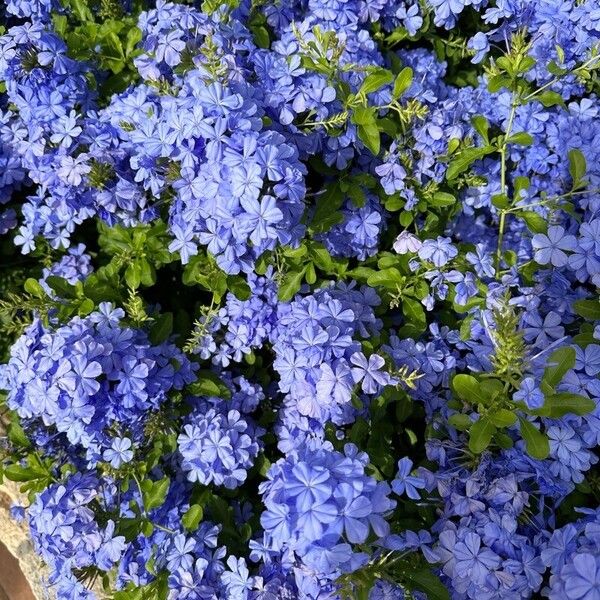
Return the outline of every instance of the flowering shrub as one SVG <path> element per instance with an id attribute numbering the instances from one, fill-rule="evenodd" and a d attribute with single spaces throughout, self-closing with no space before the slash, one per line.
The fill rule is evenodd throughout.
<path id="1" fill-rule="evenodd" d="M 600 480 L 597 469 L 600 438 L 600 11 L 597 0 L 209 0 L 190 2 L 98 0 L 5 0 L 0 9 L 0 405 L 0 478 L 19 482 L 25 501 L 12 514 L 28 523 L 35 548 L 49 568 L 49 584 L 60 600 L 180 600 L 511 599 L 594 600 L 600 598 Z"/>

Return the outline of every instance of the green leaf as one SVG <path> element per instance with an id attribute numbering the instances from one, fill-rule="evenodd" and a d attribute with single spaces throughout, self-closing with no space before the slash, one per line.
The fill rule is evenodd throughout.
<path id="1" fill-rule="evenodd" d="M 580 150 L 574 148 L 568 151 L 569 165 L 569 172 L 572 178 L 574 188 L 578 188 L 584 183 L 583 179 L 586 173 L 586 159 Z"/>
<path id="2" fill-rule="evenodd" d="M 460 152 L 457 157 L 452 160 L 449 165 L 446 174 L 446 178 L 449 182 L 454 179 L 469 168 L 475 161 L 482 158 L 488 154 L 492 153 L 495 149 L 491 146 L 487 146 L 483 147 L 474 147 L 465 149 Z"/>
<path id="3" fill-rule="evenodd" d="M 75 287 L 68 283 L 68 281 L 60 277 L 51 275 L 46 278 L 46 282 L 48 286 L 52 289 L 59 298 L 66 299 L 72 299 L 76 297 Z"/>
<path id="4" fill-rule="evenodd" d="M 546 219 L 537 213 L 533 211 L 521 211 L 517 213 L 524 220 L 527 225 L 528 229 L 534 233 L 544 233 L 547 231 L 548 223 Z"/>
<path id="5" fill-rule="evenodd" d="M 137 44 L 142 40 L 142 33 L 139 28 L 134 26 L 128 30 L 125 42 L 125 54 L 128 56 L 132 54 L 136 48 Z"/>
<path id="6" fill-rule="evenodd" d="M 90 314 L 94 310 L 95 306 L 94 301 L 89 298 L 85 298 L 79 305 L 77 309 L 77 314 L 81 316 L 86 316 Z"/>
<path id="7" fill-rule="evenodd" d="M 320 245 L 316 245 L 310 247 L 310 256 L 315 266 L 321 270 L 327 273 L 331 272 L 334 268 L 334 262 L 332 258 L 327 249 Z"/>
<path id="8" fill-rule="evenodd" d="M 129 263 L 129 264 L 125 272 L 125 281 L 128 287 L 135 290 L 140 286 L 141 282 L 142 274 L 142 270 L 140 265 L 137 261 L 133 261 Z"/>
<path id="9" fill-rule="evenodd" d="M 341 190 L 339 183 L 337 182 L 327 187 L 324 193 L 317 197 L 316 206 L 310 227 L 311 231 L 317 233 L 325 233 L 333 226 L 343 220 L 343 216 L 339 210 L 344 202 L 344 195 Z"/>
<path id="10" fill-rule="evenodd" d="M 560 94 L 553 91 L 547 90 L 536 96 L 532 99 L 538 101 L 542 103 L 545 107 L 549 107 L 557 105 L 564 106 L 565 104 L 564 100 Z"/>
<path id="11" fill-rule="evenodd" d="M 409 67 L 404 67 L 397 76 L 394 82 L 393 92 L 392 94 L 394 99 L 400 98 L 405 91 L 409 89 L 412 84 L 413 78 L 413 70 Z"/>
<path id="12" fill-rule="evenodd" d="M 525 444 L 527 452 L 531 457 L 539 460 L 543 460 L 549 456 L 550 448 L 548 438 L 544 433 L 540 431 L 531 423 L 522 417 L 519 418 L 520 424 L 521 434 Z"/>
<path id="13" fill-rule="evenodd" d="M 510 200 L 506 194 L 494 194 L 491 199 L 493 206 L 499 209 L 505 209 L 509 208 L 510 204 Z"/>
<path id="14" fill-rule="evenodd" d="M 182 523 L 186 530 L 191 531 L 195 531 L 198 527 L 203 517 L 204 512 L 202 506 L 194 503 L 185 513 L 182 518 Z"/>
<path id="15" fill-rule="evenodd" d="M 496 431 L 496 427 L 488 417 L 481 417 L 479 420 L 472 424 L 469 431 L 469 449 L 476 454 L 483 452 L 489 445 L 493 436 Z"/>
<path id="16" fill-rule="evenodd" d="M 489 415 L 492 422 L 495 426 L 501 428 L 505 428 L 513 425 L 516 423 L 517 419 L 516 415 L 508 409 L 498 409 Z"/>
<path id="17" fill-rule="evenodd" d="M 25 448 L 30 446 L 31 444 L 28 438 L 19 421 L 19 416 L 15 413 L 11 413 L 11 420 L 8 426 L 7 431 L 9 441 L 15 446 L 21 447 Z"/>
<path id="18" fill-rule="evenodd" d="M 368 277 L 367 284 L 372 287 L 383 287 L 395 290 L 404 282 L 404 278 L 398 269 L 391 267 L 377 271 Z"/>
<path id="19" fill-rule="evenodd" d="M 370 125 L 358 125 L 357 128 L 358 137 L 374 155 L 378 155 L 380 150 L 380 133 L 378 127 L 374 124 Z"/>
<path id="20" fill-rule="evenodd" d="M 533 142 L 533 137 L 529 134 L 525 132 L 517 132 L 509 137 L 506 141 L 509 143 L 525 146 L 530 146 Z"/>
<path id="21" fill-rule="evenodd" d="M 405 296 L 402 300 L 402 311 L 405 318 L 406 324 L 410 326 L 416 330 L 421 332 L 425 329 L 427 321 L 423 306 L 419 301 Z"/>
<path id="22" fill-rule="evenodd" d="M 550 418 L 560 418 L 568 414 L 574 414 L 580 416 L 591 413 L 596 408 L 596 403 L 591 399 L 584 396 L 565 392 L 560 392 L 546 397 L 543 409 Z"/>
<path id="23" fill-rule="evenodd" d="M 156 345 L 161 343 L 168 339 L 173 329 L 173 315 L 171 312 L 167 312 L 160 315 L 153 323 L 149 333 L 149 337 L 151 342 Z"/>
<path id="24" fill-rule="evenodd" d="M 433 196 L 433 198 L 427 203 L 431 206 L 436 207 L 446 207 L 454 205 L 456 202 L 456 198 L 451 194 L 444 192 L 436 192 Z"/>
<path id="25" fill-rule="evenodd" d="M 481 404 L 486 404 L 487 397 L 483 393 L 477 379 L 471 375 L 465 374 L 456 374 L 452 380 L 452 386 L 457 395 L 462 399 L 474 405 Z"/>
<path id="26" fill-rule="evenodd" d="M 120 73 L 124 68 L 126 63 L 125 56 L 121 40 L 119 38 L 114 32 L 107 33 L 101 40 L 100 45 L 102 51 L 101 62 L 104 67 L 110 70 L 115 74 Z"/>
<path id="27" fill-rule="evenodd" d="M 365 95 L 371 93 L 392 82 L 393 78 L 393 74 L 389 71 L 385 69 L 377 69 L 376 71 L 367 75 L 360 88 L 358 94 Z"/>
<path id="28" fill-rule="evenodd" d="M 427 596 L 428 600 L 450 600 L 450 595 L 446 587 L 430 568 L 425 568 L 409 569 L 411 568 L 402 571 L 402 580 L 409 588 L 418 590 L 424 592 Z"/>
<path id="29" fill-rule="evenodd" d="M 475 129 L 487 144 L 489 144 L 489 123 L 487 119 L 482 115 L 476 115 L 471 118 L 471 121 Z"/>
<path id="30" fill-rule="evenodd" d="M 227 289 L 235 295 L 237 299 L 241 300 L 245 300 L 249 299 L 251 295 L 251 291 L 249 286 L 247 282 L 243 277 L 237 276 L 227 276 Z"/>
<path id="31" fill-rule="evenodd" d="M 589 320 L 600 320 L 600 302 L 596 300 L 578 300 L 573 303 L 574 310 L 577 314 Z"/>
<path id="32" fill-rule="evenodd" d="M 74 16 L 78 18 L 82 22 L 94 20 L 93 15 L 91 11 L 88 6 L 88 3 L 84 0 L 69 0 L 68 4 Z"/>
<path id="33" fill-rule="evenodd" d="M 231 397 L 231 391 L 227 385 L 213 372 L 208 370 L 200 370 L 198 373 L 198 380 L 195 382 L 187 386 L 187 389 L 190 394 L 195 396 L 210 397 L 217 397 L 227 399 Z"/>
<path id="34" fill-rule="evenodd" d="M 145 481 L 142 490 L 143 502 L 145 510 L 148 512 L 161 506 L 164 502 L 170 486 L 170 479 L 166 477 L 156 482 L 151 482 L 151 485 L 147 485 L 148 480 Z M 145 486 L 148 490 L 143 490 Z"/>
<path id="35" fill-rule="evenodd" d="M 357 125 L 371 125 L 376 126 L 376 109 L 373 107 L 367 107 L 359 106 L 354 109 L 351 118 L 351 122 Z"/>
<path id="36" fill-rule="evenodd" d="M 279 288 L 278 295 L 280 301 L 286 302 L 291 300 L 300 289 L 307 267 L 303 267 L 300 271 L 288 271 L 284 276 Z"/>
<path id="37" fill-rule="evenodd" d="M 27 278 L 24 284 L 24 288 L 26 292 L 35 297 L 40 298 L 45 298 L 46 294 L 42 286 L 37 280 L 32 278 Z"/>
<path id="38" fill-rule="evenodd" d="M 460 413 L 456 413 L 451 415 L 448 419 L 448 423 L 455 428 L 461 431 L 465 431 L 469 429 L 473 423 L 473 422 L 468 415 Z"/>
<path id="39" fill-rule="evenodd" d="M 270 47 L 270 38 L 268 30 L 263 26 L 256 26 L 252 28 L 253 38 L 257 46 L 260 48 L 266 49 Z"/>
<path id="40" fill-rule="evenodd" d="M 545 395 L 553 393 L 556 388 L 563 378 L 566 373 L 575 366 L 576 355 L 573 347 L 567 346 L 555 350 L 549 358 L 542 380 L 542 390 Z"/>

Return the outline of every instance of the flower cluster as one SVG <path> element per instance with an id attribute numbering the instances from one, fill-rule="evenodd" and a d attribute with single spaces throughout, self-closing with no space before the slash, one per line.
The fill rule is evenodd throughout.
<path id="1" fill-rule="evenodd" d="M 75 578 L 74 571 L 97 567 L 104 571 L 108 571 L 119 562 L 126 546 L 124 536 L 114 536 L 115 523 L 110 519 L 104 528 L 100 526 L 91 507 L 101 494 L 99 480 L 91 474 L 83 475 L 78 473 L 70 477 L 65 484 L 53 484 L 38 496 L 28 511 L 31 534 L 35 547 L 51 570 L 51 577 L 58 581 L 58 592 L 61 596 L 87 598 L 91 597 L 84 586 Z"/>
<path id="2" fill-rule="evenodd" d="M 8 404 L 25 421 L 43 423 L 44 427 L 66 437 L 71 445 L 85 447 L 88 463 L 94 465 L 103 458 L 119 463 L 132 458 L 131 442 L 140 443 L 144 437 L 144 426 L 151 412 L 158 410 L 170 391 L 179 389 L 194 379 L 192 365 L 174 345 L 152 346 L 144 332 L 119 325 L 124 312 L 104 302 L 98 311 L 83 319 L 75 318 L 66 326 L 45 328 L 39 321 L 33 323 L 12 348 L 10 361 L 2 370 L 3 387 L 9 390 Z M 121 459 L 112 458 L 119 447 Z"/>
<path id="3" fill-rule="evenodd" d="M 353 550 L 352 545 L 365 543 L 371 531 L 382 538 L 390 529 L 384 517 L 396 504 L 388 498 L 389 486 L 365 474 L 368 457 L 351 444 L 346 445 L 343 453 L 334 451 L 332 447 L 326 444 L 315 448 L 304 446 L 292 452 L 272 466 L 267 475 L 268 481 L 260 486 L 266 510 L 261 514 L 261 523 L 264 529 L 265 548 L 268 552 L 291 551 L 303 565 L 323 574 L 352 571 L 369 557 Z"/>
<path id="4" fill-rule="evenodd" d="M 218 398 L 196 402 L 178 439 L 178 448 L 183 458 L 182 469 L 188 473 L 188 479 L 206 485 L 212 483 L 234 489 L 243 483 L 259 451 L 259 438 L 265 432 L 253 423 L 252 419 L 244 414 L 253 411 L 264 396 L 259 388 L 240 378 L 239 383 L 241 389 L 233 395 L 231 401 L 224 401 Z"/>

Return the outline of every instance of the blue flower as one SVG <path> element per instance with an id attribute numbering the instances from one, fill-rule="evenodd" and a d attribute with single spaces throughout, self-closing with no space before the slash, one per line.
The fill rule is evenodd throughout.
<path id="1" fill-rule="evenodd" d="M 362 389 L 365 393 L 372 394 L 377 393 L 381 386 L 387 386 L 391 381 L 389 375 L 381 370 L 385 365 L 385 360 L 380 356 L 376 354 L 372 354 L 368 359 L 360 352 L 356 352 L 350 358 L 352 364 L 355 365 L 351 370 L 355 383 L 361 382 Z"/>
<path id="2" fill-rule="evenodd" d="M 568 235 L 563 227 L 559 226 L 549 226 L 547 234 L 537 234 L 533 236 L 532 244 L 535 251 L 535 261 L 542 265 L 551 264 L 556 267 L 561 267 L 567 264 L 568 257 L 565 251 L 571 251 L 575 250 L 577 244 L 576 239 L 573 235 Z"/>
<path id="3" fill-rule="evenodd" d="M 569 569 L 563 570 L 564 584 L 564 588 L 567 600 L 597 600 L 600 596 L 600 568 L 597 557 L 588 553 L 581 553 L 574 557 Z"/>
<path id="4" fill-rule="evenodd" d="M 482 62 L 489 51 L 490 46 L 489 44 L 489 40 L 486 34 L 482 32 L 478 32 L 468 41 L 467 48 L 475 53 L 474 57 L 472 58 L 471 62 L 475 64 Z"/>
<path id="5" fill-rule="evenodd" d="M 491 550 L 481 546 L 481 538 L 476 533 L 467 533 L 463 541 L 458 542 L 454 549 L 454 553 L 456 562 L 455 566 L 458 576 L 466 578 L 470 578 L 479 585 L 483 585 L 488 575 L 501 565 L 500 557 Z"/>
<path id="6" fill-rule="evenodd" d="M 395 493 L 402 496 L 405 492 L 409 498 L 416 500 L 420 500 L 420 493 L 416 490 L 425 488 L 425 480 L 422 478 L 411 474 L 413 463 L 407 456 L 398 461 L 398 472 L 392 483 L 392 488 Z"/>
<path id="7" fill-rule="evenodd" d="M 438 268 L 443 266 L 458 254 L 458 250 L 452 243 L 449 237 L 439 237 L 436 239 L 431 239 L 425 240 L 417 252 L 421 259 L 430 261 Z"/>
<path id="8" fill-rule="evenodd" d="M 522 381 L 517 392 L 513 396 L 514 401 L 524 402 L 529 409 L 534 410 L 541 408 L 544 404 L 545 399 L 543 394 L 536 384 L 533 377 L 525 377 Z"/>
<path id="9" fill-rule="evenodd" d="M 110 448 L 104 451 L 103 456 L 104 460 L 108 461 L 115 468 L 119 468 L 124 463 L 130 462 L 133 457 L 133 451 L 130 449 L 132 445 L 130 438 L 121 438 L 117 437 L 113 441 Z"/>

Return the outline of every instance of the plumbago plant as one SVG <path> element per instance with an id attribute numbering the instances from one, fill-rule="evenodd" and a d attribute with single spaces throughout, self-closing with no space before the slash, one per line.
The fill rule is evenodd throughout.
<path id="1" fill-rule="evenodd" d="M 597 449 L 600 439 L 600 79 L 600 15 L 596 1 L 420 0 L 343 0 L 159 2 L 107 0 L 5 0 L 0 33 L 0 412 L 0 479 L 19 483 L 24 501 L 11 512 L 29 526 L 35 550 L 49 567 L 48 584 L 61 600 L 506 599 L 593 600 L 600 589 L 600 484 Z"/>

